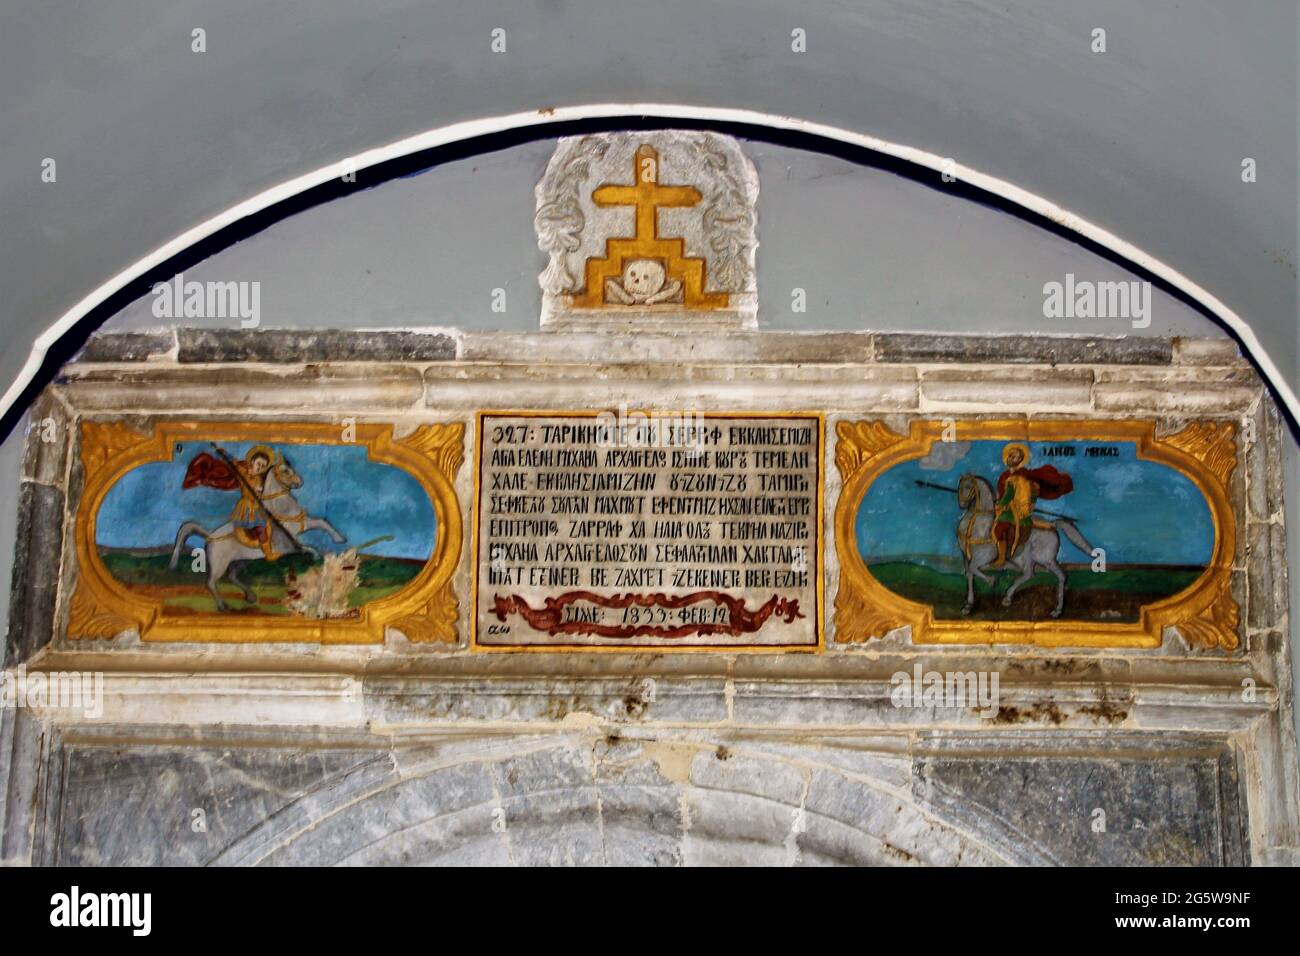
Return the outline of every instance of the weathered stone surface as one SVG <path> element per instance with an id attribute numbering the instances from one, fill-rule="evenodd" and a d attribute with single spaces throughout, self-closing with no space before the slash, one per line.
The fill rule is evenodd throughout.
<path id="1" fill-rule="evenodd" d="M 59 804 L 59 827 L 47 851 L 51 865 L 190 865 L 207 863 L 237 839 L 337 776 L 352 771 L 371 755 L 322 751 L 261 753 L 255 750 L 156 749 L 147 747 L 73 747 L 69 747 L 61 794 L 54 795 Z M 204 830 L 195 830 L 195 820 L 201 818 Z"/>
<path id="2" fill-rule="evenodd" d="M 369 719 L 391 726 L 427 723 L 434 720 L 526 722 L 532 720 L 600 719 L 616 723 L 648 723 L 669 722 L 712 723 L 727 719 L 725 681 L 718 679 L 698 679 L 687 682 L 647 682 L 644 678 L 551 680 L 505 677 L 449 680 L 393 679 L 369 679 L 366 684 L 365 710 Z"/>
<path id="3" fill-rule="evenodd" d="M 1142 370 L 1125 371 L 1098 369 L 1093 390 L 1093 401 L 1097 409 L 1146 415 L 1176 413 L 1238 418 L 1246 413 L 1261 393 L 1261 385 L 1250 369 L 1195 368 L 1170 370 L 1164 373 Z"/>
<path id="4" fill-rule="evenodd" d="M 682 862 L 688 866 L 738 866 L 745 865 L 774 866 L 789 865 L 793 859 L 793 849 L 786 844 L 793 839 L 797 808 L 757 799 L 747 794 L 725 793 L 693 793 L 687 807 L 691 826 L 682 840 Z"/>
<path id="5" fill-rule="evenodd" d="M 1081 337 L 1017 335 L 997 336 L 897 333 L 877 333 L 875 340 L 875 357 L 877 361 L 895 363 L 970 363 L 1081 364 L 1166 365 L 1171 361 L 1172 349 L 1170 340 L 1150 337 Z"/>
<path id="6" fill-rule="evenodd" d="M 600 828 L 598 795 L 594 782 L 589 750 L 583 753 L 572 747 L 560 747 L 508 758 L 492 768 L 493 780 L 500 794 L 505 830 L 514 864 L 527 866 L 542 865 L 551 866 L 604 863 Z"/>
<path id="7" fill-rule="evenodd" d="M 794 766 L 770 759 L 734 754 L 726 747 L 698 752 L 691 764 L 690 775 L 691 783 L 698 787 L 740 793 L 789 806 L 800 806 L 807 787 L 806 775 Z"/>
<path id="8" fill-rule="evenodd" d="M 1253 436 L 1242 434 L 1239 439 L 1239 447 L 1243 449 L 1244 468 L 1238 469 L 1245 487 L 1245 510 L 1248 517 L 1258 520 L 1269 520 L 1272 514 L 1272 504 L 1269 499 L 1270 471 L 1280 471 L 1280 463 L 1271 459 L 1268 450 L 1270 445 L 1266 437 L 1266 412 L 1267 402 L 1261 402 L 1261 406 L 1250 425 L 1254 430 Z M 1247 441 L 1247 437 L 1253 437 L 1253 441 Z"/>
<path id="9" fill-rule="evenodd" d="M 972 827 L 988 832 L 986 812 L 1006 807 L 1009 794 L 1016 794 L 1013 813 L 999 812 L 999 825 L 1006 828 L 997 841 L 1034 850 L 1051 862 L 1069 865 L 1153 865 L 1222 866 L 1241 865 L 1246 838 L 1238 804 L 1235 765 L 1211 750 L 1202 756 L 1081 757 L 1069 756 L 978 758 L 934 756 L 917 759 L 915 789 L 918 799 Z M 1093 829 L 1104 819 L 1105 830 Z"/>
<path id="10" fill-rule="evenodd" d="M 378 865 L 447 864 L 451 859 L 466 863 L 502 862 L 502 842 L 491 826 L 491 808 L 495 805 L 489 775 L 482 765 L 468 762 L 409 780 L 394 780 L 392 785 L 372 792 L 358 803 L 356 812 L 342 806 L 310 831 L 294 838 L 286 847 L 263 861 L 271 865 L 327 862 L 338 865 Z"/>
<path id="11" fill-rule="evenodd" d="M 632 865 L 773 864 L 994 865 L 1007 863 L 1238 864 L 1244 861 L 1244 828 L 1234 759 L 1218 742 L 1187 740 L 1167 746 L 1131 739 L 1122 751 L 1096 740 L 1096 755 L 1068 754 L 987 753 L 1004 748 L 987 741 L 981 753 L 930 752 L 916 758 L 916 774 L 907 786 L 819 765 L 819 739 L 807 739 L 776 760 L 743 744 L 705 745 L 680 738 L 628 740 L 615 737 L 462 738 L 452 745 L 391 750 L 362 747 L 122 745 L 110 733 L 102 745 L 84 741 L 61 750 L 67 771 L 51 794 L 56 824 L 42 861 L 67 864 L 395 864 Z M 1097 807 L 1106 810 L 1106 832 L 1091 829 Z M 195 810 L 201 810 L 206 830 L 194 829 Z"/>
<path id="12" fill-rule="evenodd" d="M 173 330 L 126 332 L 100 332 L 92 335 L 80 353 L 76 356 L 75 361 L 85 363 L 114 363 L 143 362 L 155 358 L 168 356 L 177 346 L 177 333 Z"/>
<path id="13" fill-rule="evenodd" d="M 962 836 L 935 819 L 926 816 L 905 797 L 825 771 L 813 773 L 807 798 L 806 813 L 810 824 L 807 832 L 799 837 L 799 847 L 816 861 L 879 865 L 985 865 L 1007 862 Z"/>
<path id="14" fill-rule="evenodd" d="M 1173 352 L 1173 363 L 1180 365 L 1212 366 L 1240 364 L 1244 361 L 1236 342 L 1231 339 L 1189 339 L 1180 337 L 1172 340 Z"/>
<path id="15" fill-rule="evenodd" d="M 1263 479 L 1268 491 L 1268 514 L 1282 513 L 1285 505 L 1285 485 L 1280 448 L 1286 426 L 1282 419 L 1277 405 L 1270 394 L 1265 393 L 1260 402 L 1264 427 L 1264 439 L 1271 451 L 1267 466 L 1263 473 Z M 1254 479 L 1259 481 L 1259 476 L 1256 472 Z"/>
<path id="16" fill-rule="evenodd" d="M 177 362 L 184 363 L 252 362 L 284 364 L 331 361 L 336 362 L 368 361 L 401 362 L 445 361 L 456 358 L 457 346 L 455 338 L 445 333 L 398 330 L 357 330 L 219 329 L 184 328 L 177 330 L 178 344 Z"/>
<path id="17" fill-rule="evenodd" d="M 682 863 L 681 838 L 686 821 L 681 787 L 663 774 L 661 767 L 639 742 L 607 737 L 596 745 L 597 762 L 596 779 L 599 789 L 605 860 L 609 866 L 676 866 Z"/>
<path id="18" fill-rule="evenodd" d="M 256 851 L 242 861 L 276 865 L 418 865 L 507 863 L 507 848 L 493 828 L 492 810 L 497 804 L 488 767 L 478 762 L 466 762 L 444 767 L 427 768 L 409 777 L 392 773 L 392 754 L 371 759 L 376 771 L 387 769 L 388 773 L 360 774 L 362 784 L 351 786 L 352 773 L 337 785 L 331 782 L 306 796 L 307 812 L 290 826 L 277 827 L 256 842 L 244 838 L 234 845 Z M 229 850 L 222 860 L 235 861 Z"/>
<path id="19" fill-rule="evenodd" d="M 564 409 L 568 407 L 617 409 L 621 404 L 633 408 L 645 408 L 652 389 L 664 387 L 671 396 L 671 408 L 690 408 L 702 411 L 742 408 L 751 411 L 817 408 L 854 409 L 886 407 L 903 410 L 916 409 L 919 395 L 917 372 L 910 367 L 866 366 L 697 365 L 684 367 L 664 363 L 592 365 L 467 365 L 446 363 L 425 367 L 426 404 L 431 408 L 500 409 L 503 396 L 509 395 L 511 408 Z M 581 390 L 581 401 L 574 400 L 575 390 Z"/>
<path id="20" fill-rule="evenodd" d="M 648 333 L 615 336 L 599 333 L 499 333 L 467 332 L 463 338 L 461 360 L 481 362 L 533 362 L 570 363 L 584 356 L 602 364 L 709 362 L 716 363 L 835 364 L 872 362 L 874 333 L 858 332 L 803 333 L 789 332 L 733 332 L 726 335 L 703 335 Z"/>
<path id="21" fill-rule="evenodd" d="M 420 369 L 407 365 L 311 365 L 280 370 L 242 366 L 211 371 L 172 366 L 150 371 L 96 369 L 91 365 L 62 387 L 71 400 L 111 412 L 168 414 L 180 409 L 202 409 L 210 413 L 222 411 L 260 412 L 289 410 L 304 415 L 332 412 L 356 412 L 357 408 L 386 409 L 410 407 L 419 401 L 422 393 Z"/>
<path id="22" fill-rule="evenodd" d="M 64 496 L 60 489 L 24 480 L 20 486 L 18 497 L 19 514 L 11 591 L 8 632 L 6 642 L 5 667 L 14 666 L 27 660 L 52 640 L 59 570 L 63 544 Z"/>
<path id="23" fill-rule="evenodd" d="M 48 485 L 62 486 L 70 447 L 69 434 L 71 423 L 66 409 L 54 394 L 48 391 L 30 408 L 26 421 L 26 446 L 23 460 L 22 479 Z"/>
<path id="24" fill-rule="evenodd" d="M 33 861 L 34 843 L 44 838 L 43 828 L 37 825 L 40 785 L 49 775 L 49 771 L 43 764 L 44 745 L 48 730 L 29 710 L 5 706 L 0 709 L 0 866 L 15 865 L 30 865 Z"/>
<path id="25" fill-rule="evenodd" d="M 830 738 L 822 738 L 818 743 L 816 758 L 818 764 L 849 776 L 879 781 L 882 786 L 903 790 L 911 786 L 911 756 L 906 751 L 906 738 L 883 736 L 870 741 L 870 747 L 860 738 L 842 744 Z M 793 761 L 807 759 L 807 748 L 798 744 L 776 740 L 757 740 L 747 743 L 749 753 L 769 754 Z"/>
<path id="26" fill-rule="evenodd" d="M 925 407 L 975 406 L 982 408 L 1087 408 L 1090 404 L 1093 373 L 1089 370 L 1065 369 L 1048 370 L 1035 369 L 930 369 L 922 372 L 921 393 Z"/>
<path id="27" fill-rule="evenodd" d="M 1279 596 L 1274 584 L 1274 569 L 1270 547 L 1270 532 L 1273 525 L 1256 522 L 1246 524 L 1246 565 L 1249 590 L 1249 603 L 1247 617 L 1248 626 L 1253 629 L 1273 627 L 1278 606 L 1275 602 Z"/>
<path id="28" fill-rule="evenodd" d="M 1289 579 L 1290 569 L 1285 559 L 1286 549 L 1286 526 L 1279 522 L 1270 525 L 1270 536 L 1269 559 L 1272 563 L 1272 575 L 1273 589 L 1271 595 L 1271 620 L 1279 625 L 1286 621 L 1286 613 L 1289 606 Z"/>

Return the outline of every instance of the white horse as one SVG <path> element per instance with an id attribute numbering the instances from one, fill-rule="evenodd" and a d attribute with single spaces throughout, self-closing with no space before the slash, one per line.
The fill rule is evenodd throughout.
<path id="1" fill-rule="evenodd" d="M 301 541 L 302 535 L 310 531 L 324 531 L 338 544 L 347 539 L 325 519 L 310 516 L 290 492 L 302 485 L 302 478 L 282 459 L 268 470 L 260 497 L 265 509 L 299 541 L 292 541 L 275 522 L 270 522 L 272 547 L 280 554 L 301 550 L 315 559 L 320 553 Z M 205 530 L 197 521 L 187 520 L 178 529 L 169 566 L 172 570 L 176 569 L 187 540 L 193 535 L 199 535 L 205 540 L 204 551 L 208 575 L 207 585 L 215 599 L 218 611 L 229 610 L 219 591 L 219 583 L 224 576 L 241 589 L 246 601 L 256 604 L 256 593 L 238 574 L 249 561 L 264 558 L 261 547 L 244 545 L 236 536 L 234 522 L 229 522 L 212 531 Z"/>
<path id="2" fill-rule="evenodd" d="M 989 585 L 993 580 L 985 573 L 997 556 L 997 546 L 993 533 L 996 500 L 992 486 L 982 477 L 967 472 L 958 483 L 958 503 L 965 510 L 957 525 L 957 539 L 963 555 L 967 588 L 966 601 L 961 610 L 967 615 L 975 608 L 974 581 L 976 576 Z M 1091 554 L 1092 547 L 1078 530 L 1072 519 L 1058 518 L 1041 522 L 1036 518 L 1029 536 L 1015 555 L 1006 555 L 1006 565 L 1021 572 L 1002 598 L 1002 607 L 1009 607 L 1017 590 L 1028 582 L 1038 568 L 1049 571 L 1057 578 L 1057 601 L 1051 616 L 1056 619 L 1062 612 L 1066 588 L 1066 574 L 1059 564 L 1060 532 L 1084 552 Z"/>

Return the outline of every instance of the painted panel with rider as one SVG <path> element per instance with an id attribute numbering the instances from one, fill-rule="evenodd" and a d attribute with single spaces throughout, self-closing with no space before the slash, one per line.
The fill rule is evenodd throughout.
<path id="1" fill-rule="evenodd" d="M 393 593 L 414 578 L 430 555 L 436 528 L 432 503 L 413 477 L 394 467 L 367 461 L 364 447 L 353 445 L 277 445 L 241 443 L 201 445 L 178 443 L 173 461 L 143 464 L 122 477 L 106 495 L 97 526 L 99 551 L 114 577 L 131 588 L 158 595 L 175 613 L 293 614 L 314 617 L 354 616 L 366 601 Z"/>
<path id="2" fill-rule="evenodd" d="M 1141 606 L 1184 590 L 1206 569 L 1215 533 L 1208 506 L 1190 479 L 1159 463 L 1139 460 L 1132 442 L 1027 442 L 969 441 L 936 444 L 928 455 L 893 468 L 874 483 L 858 511 L 857 534 L 862 556 L 875 578 L 902 595 L 934 605 L 937 617 L 973 616 L 992 619 L 1065 617 L 1101 621 L 1136 621 Z"/>
<path id="3" fill-rule="evenodd" d="M 230 621 L 260 621 L 262 639 L 295 638 L 294 622 L 313 622 L 312 635 L 322 635 L 321 624 L 367 625 L 362 639 L 383 639 L 369 611 L 392 606 L 428 581 L 449 543 L 443 527 L 453 496 L 438 463 L 420 454 L 427 443 L 435 452 L 454 439 L 459 454 L 460 426 L 439 426 L 431 444 L 429 426 L 416 430 L 416 440 L 393 440 L 391 426 L 284 425 L 207 428 L 187 423 L 160 423 L 152 436 L 127 441 L 118 466 L 94 470 L 82 527 L 88 558 L 88 594 L 108 608 L 150 609 L 141 621 L 142 637 L 160 637 L 157 626 L 181 640 L 188 624 L 195 640 L 212 624 L 223 630 Z"/>
<path id="4" fill-rule="evenodd" d="M 841 432 L 847 454 L 837 458 L 848 479 L 839 519 L 848 591 L 866 606 L 878 604 L 932 639 L 998 641 L 1024 636 L 1029 642 L 1148 646 L 1160 641 L 1160 625 L 1185 599 L 1196 595 L 1196 614 L 1205 609 L 1200 599 L 1221 601 L 1231 561 L 1234 521 L 1227 505 L 1226 478 L 1235 457 L 1231 424 L 1197 424 L 1180 434 L 1157 438 L 1153 423 L 922 422 L 904 437 L 875 422 L 846 427 Z M 842 613 L 846 626 L 857 623 Z"/>

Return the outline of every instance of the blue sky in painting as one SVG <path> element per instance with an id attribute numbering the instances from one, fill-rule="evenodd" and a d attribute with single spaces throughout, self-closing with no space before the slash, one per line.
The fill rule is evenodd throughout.
<path id="1" fill-rule="evenodd" d="M 1030 442 L 1032 467 L 1050 463 L 1074 479 L 1074 491 L 1058 499 L 1040 501 L 1041 507 L 1079 519 L 1077 526 L 1092 546 L 1105 548 L 1108 564 L 1160 564 L 1205 565 L 1213 552 L 1214 530 L 1208 504 L 1193 482 L 1171 467 L 1138 459 L 1132 442 Z M 916 479 L 955 488 L 962 474 L 972 471 L 994 485 L 1004 468 L 1000 457 L 1006 441 L 969 441 L 965 455 L 958 457 L 959 447 L 950 450 L 951 462 L 935 461 L 933 456 L 901 463 L 877 478 L 865 494 L 855 521 L 859 550 L 866 560 L 909 555 L 941 555 L 960 558 L 954 531 L 961 513 L 955 495 L 916 486 Z M 1117 448 L 1119 457 L 1084 458 L 1084 449 L 1091 445 Z M 1045 457 L 1043 449 L 1069 444 L 1076 448 L 1075 457 Z M 1088 556 L 1063 539 L 1062 561 L 1083 561 Z"/>
<path id="2" fill-rule="evenodd" d="M 392 535 L 394 539 L 367 547 L 367 553 L 396 557 L 428 559 L 435 539 L 436 517 L 429 497 L 414 477 L 397 467 L 368 460 L 364 445 L 273 444 L 288 460 L 303 479 L 303 485 L 293 493 L 310 514 L 328 519 L 355 546 L 382 535 Z M 144 464 L 124 475 L 107 493 L 97 517 L 97 543 L 103 546 L 139 548 L 171 545 L 180 523 L 193 519 L 212 530 L 226 522 L 239 497 L 237 492 L 203 488 L 181 489 L 188 463 L 201 451 L 213 452 L 207 441 L 178 443 L 173 461 Z M 321 550 L 338 550 L 325 532 L 310 532 L 306 541 Z M 254 442 L 228 442 L 221 446 L 236 459 L 242 458 Z"/>

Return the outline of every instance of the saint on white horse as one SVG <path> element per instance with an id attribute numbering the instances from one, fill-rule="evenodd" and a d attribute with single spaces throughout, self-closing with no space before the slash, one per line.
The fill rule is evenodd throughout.
<path id="1" fill-rule="evenodd" d="M 219 458 L 203 451 L 190 461 L 182 488 L 209 487 L 241 493 L 227 523 L 211 532 L 194 520 L 186 520 L 178 529 L 169 568 L 176 569 L 187 540 L 193 535 L 203 537 L 208 586 L 220 611 L 230 609 L 220 594 L 219 583 L 224 577 L 240 588 L 246 601 L 256 604 L 256 593 L 238 575 L 248 562 L 262 557 L 273 562 L 286 553 L 301 551 L 316 559 L 320 554 L 300 539 L 308 531 L 323 531 L 339 544 L 347 539 L 324 518 L 310 516 L 291 494 L 303 480 L 279 452 L 266 445 L 256 445 L 238 462 L 218 450 Z"/>
<path id="2" fill-rule="evenodd" d="M 957 525 L 957 539 L 963 555 L 967 592 L 962 614 L 972 613 L 975 604 L 974 578 L 993 583 L 987 571 L 1010 567 L 1020 572 L 1002 598 L 1002 607 L 1009 607 L 1016 592 L 1041 568 L 1057 578 L 1056 604 L 1050 614 L 1054 619 L 1062 614 L 1066 589 L 1066 575 L 1058 560 L 1062 534 L 1087 554 L 1093 550 L 1072 519 L 1039 511 L 1038 498 L 1057 498 L 1074 490 L 1071 478 L 1049 465 L 1028 469 L 1030 454 L 1027 444 L 1013 441 L 1004 448 L 1002 457 L 1007 469 L 999 478 L 997 493 L 986 479 L 971 473 L 963 474 L 957 487 L 958 503 L 965 510 Z"/>

